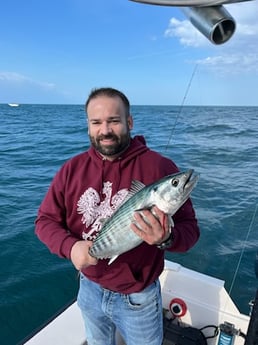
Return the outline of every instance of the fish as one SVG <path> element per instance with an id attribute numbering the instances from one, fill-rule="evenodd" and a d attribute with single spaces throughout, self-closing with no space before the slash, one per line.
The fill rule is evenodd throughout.
<path id="1" fill-rule="evenodd" d="M 166 214 L 172 217 L 181 206 L 186 202 L 197 183 L 199 175 L 195 174 L 193 168 L 186 171 L 168 175 L 149 185 L 145 185 L 139 181 L 133 180 L 127 197 L 121 205 L 108 219 L 104 220 L 99 234 L 93 242 L 93 244 L 89 250 L 90 255 L 97 259 L 109 259 L 109 265 L 120 255 L 140 245 L 143 241 L 130 227 L 131 223 L 135 221 L 134 216 L 134 212 L 139 212 L 146 209 L 151 210 L 155 205 Z"/>

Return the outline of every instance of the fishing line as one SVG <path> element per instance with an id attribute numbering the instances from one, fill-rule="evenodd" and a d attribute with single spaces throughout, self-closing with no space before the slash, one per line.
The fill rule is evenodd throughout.
<path id="1" fill-rule="evenodd" d="M 195 75 L 198 65 L 197 63 L 194 68 L 191 76 L 183 98 L 182 102 L 180 106 L 180 108 L 176 116 L 175 122 L 173 127 L 170 133 L 170 135 L 167 144 L 165 148 L 165 152 L 166 152 L 174 134 L 176 125 L 177 125 L 178 121 L 179 118 L 182 112 L 185 102 L 186 99 L 190 89 L 192 82 L 193 79 Z"/>
<path id="2" fill-rule="evenodd" d="M 230 296 L 237 276 L 242 259 L 243 256 L 247 245 L 247 241 L 250 235 L 250 233 L 253 227 L 257 212 L 258 208 L 258 204 L 257 204 L 253 214 L 253 216 L 250 223 L 245 240 L 243 244 L 241 252 L 237 266 L 236 270 L 235 271 L 231 285 L 229 291 L 229 296 Z"/>

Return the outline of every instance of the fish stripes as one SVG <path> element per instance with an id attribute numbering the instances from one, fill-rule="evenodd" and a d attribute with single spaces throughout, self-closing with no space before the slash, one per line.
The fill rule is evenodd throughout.
<path id="1" fill-rule="evenodd" d="M 141 182 L 134 181 L 128 198 L 113 214 L 113 215 L 104 222 L 100 232 L 89 251 L 90 255 L 98 259 L 112 258 L 111 262 L 119 255 L 138 246 L 143 240 L 131 230 L 130 226 L 134 219 L 133 215 L 135 211 L 139 211 L 145 209 L 151 209 L 152 206 L 155 205 L 166 214 L 172 217 L 177 210 L 185 203 L 198 180 L 198 175 L 193 176 L 193 171 L 192 169 L 185 172 L 181 172 L 167 176 L 145 187 Z"/>

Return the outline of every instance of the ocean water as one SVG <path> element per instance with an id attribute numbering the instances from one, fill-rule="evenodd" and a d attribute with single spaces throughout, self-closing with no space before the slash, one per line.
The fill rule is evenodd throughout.
<path id="1" fill-rule="evenodd" d="M 224 280 L 225 286 L 242 313 L 249 313 L 248 303 L 254 296 L 258 285 L 254 270 L 254 261 L 258 246 L 258 177 L 258 107 L 197 107 L 153 106 L 133 106 L 132 111 L 134 118 L 134 127 L 133 134 L 144 134 L 150 147 L 173 159 L 181 169 L 193 168 L 201 176 L 192 196 L 201 231 L 201 238 L 194 248 L 183 254 L 167 254 L 167 259 L 175 261 L 188 267 Z M 34 234 L 34 222 L 39 205 L 55 173 L 64 161 L 88 148 L 89 144 L 83 105 L 22 105 L 15 109 L 3 104 L 0 107 L 0 254 L 0 344 L 7 345 L 22 344 L 22 340 L 47 321 L 65 305 L 75 298 L 78 286 L 77 273 L 69 261 L 53 256 Z"/>

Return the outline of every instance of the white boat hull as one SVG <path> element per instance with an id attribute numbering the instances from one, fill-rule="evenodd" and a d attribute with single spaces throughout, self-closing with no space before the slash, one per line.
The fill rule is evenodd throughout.
<path id="1" fill-rule="evenodd" d="M 18 107 L 20 105 L 17 103 L 9 103 L 8 105 L 11 107 Z"/>

